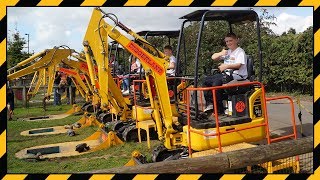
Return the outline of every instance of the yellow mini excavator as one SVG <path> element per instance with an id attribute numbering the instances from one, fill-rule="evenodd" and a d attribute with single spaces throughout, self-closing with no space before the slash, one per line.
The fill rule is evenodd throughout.
<path id="1" fill-rule="evenodd" d="M 236 82 L 222 86 L 203 88 L 197 87 L 198 79 L 197 69 L 194 81 L 194 87 L 187 88 L 187 109 L 178 112 L 171 107 L 167 83 L 167 79 L 165 71 L 168 66 L 168 58 L 164 54 L 119 21 L 115 15 L 96 8 L 93 12 L 86 35 L 90 35 L 91 41 L 85 41 L 84 46 L 92 46 L 91 42 L 95 42 L 95 60 L 100 59 L 104 59 L 107 54 L 106 48 L 108 38 L 118 42 L 124 48 L 139 59 L 144 69 L 150 103 L 150 110 L 146 113 L 154 123 L 159 140 L 163 142 L 162 145 L 153 150 L 153 162 L 196 156 L 197 151 L 197 156 L 213 154 L 221 152 L 231 146 L 236 145 L 239 149 L 248 147 L 246 143 L 267 139 L 268 143 L 282 139 L 280 138 L 272 140 L 269 135 L 268 121 L 265 92 L 263 84 L 257 81 L 250 81 L 251 77 L 242 81 Z M 229 21 L 229 24 L 244 20 L 255 21 L 258 17 L 254 11 L 245 10 L 247 11 L 204 11 L 192 13 L 186 16 L 187 21 L 201 21 L 201 33 L 205 20 L 215 20 L 220 19 Z M 214 98 L 217 90 L 223 90 L 226 96 L 231 98 L 230 108 L 235 112 L 230 115 L 218 115 L 217 102 L 214 100 L 215 107 L 212 115 L 202 112 L 198 108 L 198 91 L 209 91 L 213 92 Z M 198 63 L 199 49 L 201 38 L 200 32 L 197 45 L 196 63 Z M 99 74 L 107 66 L 103 63 L 98 63 Z M 117 29 L 119 27 L 135 40 L 131 40 Z M 107 18 L 114 22 L 116 26 L 112 26 L 103 20 Z M 190 101 L 191 92 L 194 92 L 196 103 Z M 283 138 L 293 137 L 296 138 L 296 133 Z M 181 43 L 182 34 L 180 33 L 179 43 Z M 107 87 L 107 82 L 105 82 L 103 88 Z M 105 91 L 103 95 L 109 95 Z M 86 52 L 90 52 L 87 47 Z M 198 68 L 198 64 L 196 64 L 196 69 Z"/>

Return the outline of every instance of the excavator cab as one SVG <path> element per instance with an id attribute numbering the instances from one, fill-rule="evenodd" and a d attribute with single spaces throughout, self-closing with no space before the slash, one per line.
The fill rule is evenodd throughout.
<path id="1" fill-rule="evenodd" d="M 262 63 L 261 39 L 260 34 L 260 29 L 259 18 L 255 11 L 251 10 L 197 10 L 182 17 L 179 19 L 185 19 L 181 27 L 181 31 L 180 38 L 184 37 L 184 27 L 187 22 L 200 22 L 200 27 L 197 40 L 195 61 L 194 83 L 194 87 L 198 87 L 199 77 L 199 60 L 201 45 L 201 37 L 203 36 L 205 23 L 211 21 L 223 21 L 227 22 L 228 26 L 229 32 L 233 32 L 233 25 L 238 24 L 252 22 L 256 22 L 256 27 L 258 47 L 258 53 L 260 68 L 259 72 L 261 72 Z M 255 74 L 253 60 L 253 56 L 247 56 L 246 60 L 248 76 L 247 78 L 239 80 L 228 80 L 229 75 L 225 72 L 217 72 L 223 74 L 224 80 L 224 85 L 236 84 L 240 84 L 246 82 L 251 82 L 255 80 Z M 232 101 L 232 96 L 235 95 L 249 93 L 249 90 L 253 88 L 249 86 L 247 87 L 235 87 L 222 90 L 223 94 L 223 100 L 226 101 L 225 106 L 231 105 Z M 199 113 L 198 110 L 199 103 L 198 98 L 194 98 L 194 105 L 196 110 L 195 114 L 197 118 Z M 178 60 L 181 55 L 181 42 L 183 40 L 179 39 L 177 55 Z M 261 73 L 259 75 L 259 81 L 261 81 Z M 211 70 L 211 75 L 215 73 L 212 72 L 215 70 Z M 197 96 L 197 92 L 195 90 L 195 96 Z M 245 96 L 246 101 L 249 99 Z M 184 63 L 186 65 L 186 57 Z M 178 68 L 182 65 L 178 64 Z M 181 63 L 180 61 L 177 63 Z M 203 109 L 203 107 L 200 108 Z M 228 112 L 225 113 L 228 114 Z"/>
<path id="2" fill-rule="evenodd" d="M 141 31 L 137 33 L 139 35 L 144 37 L 147 41 L 151 39 L 149 38 L 163 38 L 162 40 L 163 44 L 159 45 L 158 43 L 156 46 L 162 46 L 162 49 L 165 45 L 169 45 L 172 46 L 172 38 L 177 39 L 179 36 L 180 31 L 178 30 L 164 30 L 160 31 Z M 178 84 L 176 81 L 176 78 L 173 76 L 167 78 L 167 81 L 169 93 L 171 104 L 174 104 L 175 96 L 174 92 L 176 86 L 177 88 Z M 142 93 L 140 93 L 142 90 L 142 86 L 140 82 L 139 85 L 137 88 L 137 90 L 139 86 L 139 91 L 138 91 L 140 96 L 138 98 L 139 100 L 143 100 Z M 142 72 L 140 69 L 140 78 L 138 79 L 142 79 Z M 177 71 L 177 66 L 176 69 Z"/>
<path id="3" fill-rule="evenodd" d="M 111 41 L 109 44 L 109 50 L 108 59 L 110 60 L 112 55 L 113 57 L 114 55 L 114 59 L 117 61 L 116 66 L 115 68 L 114 66 L 114 71 L 112 68 L 112 74 L 114 78 L 115 78 L 119 77 L 116 75 L 124 75 L 127 70 L 128 63 L 126 59 L 125 58 L 125 50 L 115 41 Z M 118 80 L 120 79 L 116 79 L 114 80 Z M 121 83 L 116 83 L 119 84 Z"/>
<path id="4" fill-rule="evenodd" d="M 180 31 L 178 30 L 168 30 L 164 31 L 141 31 L 137 33 L 138 35 L 143 36 L 147 41 L 148 39 L 148 37 L 159 37 L 163 36 L 167 38 L 168 39 L 168 43 L 166 44 L 170 45 L 172 44 L 171 41 L 172 38 L 178 38 L 179 36 Z"/>
<path id="5" fill-rule="evenodd" d="M 222 147 L 243 143 L 248 143 L 262 140 L 269 137 L 268 135 L 269 131 L 267 125 L 266 102 L 264 88 L 261 82 L 253 81 L 255 77 L 252 58 L 247 58 L 248 70 L 249 74 L 248 78 L 238 82 L 227 83 L 222 86 L 212 87 L 199 87 L 199 57 L 201 41 L 201 37 L 203 33 L 204 26 L 206 21 L 224 20 L 228 22 L 230 32 L 232 32 L 232 24 L 236 23 L 240 23 L 244 21 L 257 22 L 257 27 L 260 67 L 261 68 L 262 57 L 260 47 L 260 28 L 258 16 L 254 11 L 248 10 L 230 11 L 232 10 L 199 10 L 186 15 L 181 18 L 185 20 L 182 25 L 179 36 L 176 59 L 178 58 L 177 67 L 186 67 L 187 61 L 186 51 L 181 49 L 186 47 L 184 28 L 186 22 L 200 22 L 200 27 L 197 40 L 194 64 L 195 69 L 191 86 L 186 86 L 186 107 L 180 106 L 178 119 L 179 125 L 174 128 L 176 132 L 170 135 L 170 143 L 165 142 L 164 146 L 160 146 L 153 151 L 153 161 L 156 162 L 171 159 L 176 159 L 183 158 L 187 152 L 191 158 L 193 152 L 203 153 L 204 154 L 222 152 Z M 212 91 L 214 108 L 213 113 L 204 113 L 203 96 L 204 91 Z M 223 91 L 225 114 L 218 115 L 216 96 L 217 90 Z M 178 70 L 177 76 L 189 78 L 186 69 Z M 184 52 L 184 65 L 182 61 L 182 52 Z M 261 73 L 258 78 L 261 80 Z"/>

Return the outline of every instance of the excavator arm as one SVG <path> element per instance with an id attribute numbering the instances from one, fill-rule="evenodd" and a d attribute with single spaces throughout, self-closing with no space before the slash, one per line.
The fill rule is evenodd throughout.
<path id="1" fill-rule="evenodd" d="M 19 63 L 14 67 L 8 70 L 9 75 L 8 73 L 7 80 L 11 80 L 31 74 L 37 71 L 38 70 L 46 67 L 55 66 L 60 63 L 62 59 L 66 59 L 70 54 L 71 51 L 72 53 L 72 50 L 64 49 L 50 49 L 45 51 L 31 57 Z M 11 71 L 28 64 L 30 63 L 32 62 L 34 63 L 30 65 L 13 73 L 10 73 Z"/>
<path id="2" fill-rule="evenodd" d="M 65 59 L 74 51 L 70 49 L 60 49 L 57 47 L 53 48 L 55 49 L 49 49 L 35 55 L 19 63 L 15 66 L 12 68 L 8 70 L 8 74 L 7 78 L 9 81 L 14 79 L 28 75 L 34 73 L 38 71 L 39 76 L 38 81 L 41 81 L 36 84 L 36 86 L 35 91 L 31 94 L 35 94 L 39 89 L 41 82 L 45 85 L 46 79 L 45 71 L 47 71 L 48 76 L 48 86 L 46 95 L 45 99 L 49 99 L 53 88 L 53 84 L 55 73 L 55 69 L 58 64 L 63 60 L 61 59 Z M 10 74 L 10 72 L 17 69 L 27 65 L 27 64 L 31 64 L 30 65 Z"/>
<path id="3" fill-rule="evenodd" d="M 76 61 L 69 59 L 65 60 L 62 60 L 62 62 L 70 67 L 78 70 L 82 72 L 81 73 L 85 74 L 84 75 L 85 80 L 90 92 L 92 93 L 93 91 L 93 86 L 91 84 L 90 80 L 87 78 L 90 77 L 89 69 L 86 61 L 79 56 L 72 55 L 72 57 L 74 57 L 78 59 L 80 61 Z M 97 66 L 96 66 L 93 67 L 96 74 L 98 71 Z M 95 84 L 97 85 L 98 83 L 96 80 Z"/>
<path id="4" fill-rule="evenodd" d="M 89 98 L 88 97 L 90 93 L 89 90 L 89 89 L 84 83 L 81 78 L 79 73 L 75 70 L 74 69 L 70 69 L 58 67 L 57 70 L 71 76 L 72 77 L 72 81 L 73 81 L 75 85 L 82 97 L 86 99 L 86 102 Z"/>
<path id="5" fill-rule="evenodd" d="M 95 48 L 100 51 L 96 51 L 95 57 L 99 57 L 103 59 L 103 52 L 105 55 L 107 51 L 106 49 L 107 43 L 105 43 L 108 37 L 116 41 L 124 47 L 128 51 L 139 59 L 145 71 L 146 79 L 149 95 L 150 100 L 153 111 L 153 116 L 156 122 L 158 136 L 160 140 L 164 140 L 164 145 L 169 149 L 173 148 L 169 136 L 177 131 L 172 128 L 173 116 L 170 106 L 170 102 L 167 84 L 166 70 L 169 64 L 168 61 L 168 57 L 165 57 L 162 52 L 152 47 L 148 42 L 125 26 L 120 22 L 116 21 L 112 18 L 120 28 L 132 36 L 133 36 L 136 42 L 129 39 L 114 27 L 105 22 L 103 18 L 107 16 L 110 17 L 105 12 L 103 17 L 101 14 L 100 9 L 95 9 L 93 12 L 86 35 L 88 41 L 90 37 L 92 42 L 101 42 L 96 44 Z M 157 52 L 157 56 L 151 54 L 147 51 Z M 136 43 L 137 41 L 142 43 L 143 47 Z M 104 46 L 104 51 L 100 50 Z M 98 64 L 99 68 L 101 68 L 101 64 Z M 110 76 L 110 71 L 108 71 L 108 72 Z"/>
<path id="6" fill-rule="evenodd" d="M 109 66 L 108 59 L 108 47 L 106 31 L 97 31 L 98 26 L 99 22 L 99 18 L 101 17 L 101 13 L 97 10 L 91 18 L 83 43 L 85 53 L 92 86 L 94 87 L 94 93 L 101 98 L 99 98 L 101 105 L 100 107 L 106 111 L 111 105 L 114 112 L 122 117 L 120 119 L 126 120 L 127 111 L 129 110 L 127 103 L 124 98 L 120 90 L 117 85 L 113 79 Z M 95 72 L 94 67 L 94 61 L 95 61 L 98 67 L 98 72 Z M 95 81 L 98 80 L 99 84 L 97 88 Z"/>
<path id="7" fill-rule="evenodd" d="M 39 89 L 41 85 L 41 84 L 45 84 L 46 70 L 47 69 L 41 69 L 35 72 L 32 80 L 30 84 L 30 87 L 27 94 L 28 94 L 28 99 L 35 96 L 39 90 Z M 31 89 L 32 91 L 32 87 L 35 82 L 35 87 L 32 92 Z"/>

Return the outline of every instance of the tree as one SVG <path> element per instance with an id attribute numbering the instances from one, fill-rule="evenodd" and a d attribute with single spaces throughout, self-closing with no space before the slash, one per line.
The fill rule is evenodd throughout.
<path id="1" fill-rule="evenodd" d="M 7 56 L 8 68 L 10 68 L 14 66 L 19 62 L 20 62 L 30 56 L 29 55 L 27 52 L 22 51 L 26 42 L 26 40 L 20 36 L 19 32 L 17 31 L 18 32 L 13 33 L 11 38 L 9 39 L 8 43 L 7 52 Z"/>
<path id="2" fill-rule="evenodd" d="M 290 28 L 288 31 L 288 34 L 296 34 L 296 30 L 294 28 Z"/>

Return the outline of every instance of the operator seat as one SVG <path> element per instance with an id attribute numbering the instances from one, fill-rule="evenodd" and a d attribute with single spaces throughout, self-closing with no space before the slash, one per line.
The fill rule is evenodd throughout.
<path id="1" fill-rule="evenodd" d="M 253 62 L 253 57 L 249 55 L 247 55 L 247 63 L 246 61 L 247 69 L 247 73 L 248 75 L 246 79 L 238 80 L 233 80 L 225 84 L 233 84 L 238 83 L 247 82 L 251 81 L 250 82 L 254 81 L 255 77 L 255 74 Z"/>
<path id="2" fill-rule="evenodd" d="M 251 55 L 247 55 L 247 71 L 248 75 L 247 79 L 251 82 L 255 80 L 255 74 L 253 61 L 253 57 Z"/>
<path id="3" fill-rule="evenodd" d="M 238 84 L 246 82 L 251 82 L 255 80 L 255 74 L 253 62 L 253 57 L 249 55 L 247 55 L 247 73 L 248 75 L 246 79 L 237 80 L 233 80 L 225 84 L 222 85 L 225 85 Z M 230 95 L 243 94 L 249 91 L 250 91 L 251 87 L 249 86 L 238 86 L 240 87 L 229 88 L 224 90 L 225 94 L 226 95 Z"/>

